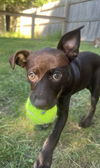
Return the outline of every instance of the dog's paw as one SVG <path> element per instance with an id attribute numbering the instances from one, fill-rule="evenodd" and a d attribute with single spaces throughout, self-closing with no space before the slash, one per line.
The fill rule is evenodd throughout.
<path id="1" fill-rule="evenodd" d="M 79 124 L 79 126 L 83 128 L 87 128 L 87 127 L 91 126 L 92 123 L 90 118 L 87 117 L 87 118 L 84 116 L 83 116 L 80 121 Z"/>
<path id="2" fill-rule="evenodd" d="M 35 161 L 33 168 L 50 168 L 50 165 L 45 164 L 41 164 L 39 161 L 39 159 L 36 163 Z"/>
<path id="3" fill-rule="evenodd" d="M 52 160 L 52 156 L 48 154 L 46 156 L 46 152 L 44 156 L 44 153 L 41 152 L 39 155 L 39 156 L 36 162 L 34 163 L 33 168 L 50 168 L 51 166 Z"/>

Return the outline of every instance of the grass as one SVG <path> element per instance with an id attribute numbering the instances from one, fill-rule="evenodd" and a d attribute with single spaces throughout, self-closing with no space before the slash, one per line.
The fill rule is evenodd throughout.
<path id="1" fill-rule="evenodd" d="M 1 34 L 0 32 L 0 37 L 11 38 L 30 38 L 30 35 L 21 34 L 20 32 L 2 32 Z"/>
<path id="2" fill-rule="evenodd" d="M 25 49 L 37 50 L 44 47 L 48 46 L 55 47 L 57 44 L 57 40 L 53 39 L 46 40 L 39 40 L 4 38 L 0 38 L 0 168 L 31 168 L 32 165 L 36 158 L 42 144 L 44 140 L 47 136 L 51 129 L 44 131 L 34 130 L 34 128 L 25 117 L 25 109 L 24 105 L 29 93 L 29 86 L 27 82 L 25 70 L 18 67 L 16 65 L 16 69 L 13 71 L 10 67 L 8 60 L 9 56 L 13 54 L 16 50 Z M 78 127 L 78 122 L 80 116 L 87 112 L 90 103 L 89 98 L 89 93 L 86 89 L 72 96 L 72 101 L 71 101 L 69 117 L 68 121 L 64 129 L 59 142 L 56 149 L 54 153 L 52 168 L 100 168 L 100 121 L 99 123 L 100 117 L 100 101 L 98 104 L 96 112 L 94 119 L 94 124 L 90 128 L 84 129 Z M 100 48 L 95 49 L 91 44 L 83 42 L 81 46 L 82 51 L 86 50 L 95 52 L 100 54 Z"/>
<path id="3" fill-rule="evenodd" d="M 53 38 L 57 39 L 60 38 L 61 34 L 61 32 L 59 31 L 52 34 L 50 32 L 45 35 L 47 36 L 42 36 L 41 38 L 41 35 L 39 33 L 39 26 L 37 25 L 36 29 L 35 27 L 34 38 L 36 39 L 40 39 L 40 38 L 49 40 L 53 40 L 51 39 Z M 1 33 L 0 34 L 0 38 L 4 38 L 2 37 L 7 38 L 18 38 L 22 39 L 22 38 L 26 39 L 30 39 L 31 37 L 31 35 L 26 35 L 19 32 L 3 32 Z"/>

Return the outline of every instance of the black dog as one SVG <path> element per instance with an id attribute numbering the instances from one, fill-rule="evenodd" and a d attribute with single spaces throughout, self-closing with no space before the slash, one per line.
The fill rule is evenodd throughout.
<path id="1" fill-rule="evenodd" d="M 51 135 L 47 139 L 44 144 L 40 153 L 37 161 L 34 165 L 34 168 L 50 168 L 52 162 L 52 158 L 53 152 L 56 146 L 62 131 L 64 127 L 67 120 L 70 99 L 73 94 L 85 88 L 89 90 L 91 94 L 91 108 L 87 116 L 83 118 L 80 122 L 80 127 L 86 127 L 90 126 L 96 107 L 98 101 L 100 96 L 100 57 L 96 54 L 89 52 L 83 52 L 79 53 L 80 39 L 80 31 L 81 27 L 64 35 L 61 39 L 56 49 L 48 48 L 36 52 L 24 50 L 22 51 L 18 51 L 14 56 L 10 58 L 10 63 L 13 69 L 16 64 L 26 68 L 27 72 L 28 79 L 31 85 L 31 93 L 30 97 L 32 104 L 39 108 L 44 109 L 48 109 L 52 107 L 56 104 L 58 109 L 57 111 L 58 117 L 53 131 Z"/>

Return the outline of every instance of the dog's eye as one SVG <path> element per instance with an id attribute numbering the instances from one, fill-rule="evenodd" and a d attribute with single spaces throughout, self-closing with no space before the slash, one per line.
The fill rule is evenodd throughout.
<path id="1" fill-rule="evenodd" d="M 36 74 L 34 72 L 30 72 L 29 74 L 28 72 L 28 76 L 29 80 L 34 81 L 36 78 Z"/>
<path id="2" fill-rule="evenodd" d="M 28 75 L 29 77 L 34 78 L 35 78 L 36 74 L 34 72 L 30 72 Z"/>
<path id="3" fill-rule="evenodd" d="M 56 81 L 59 81 L 62 77 L 62 73 L 58 71 L 54 72 L 54 74 L 52 75 L 52 79 Z"/>

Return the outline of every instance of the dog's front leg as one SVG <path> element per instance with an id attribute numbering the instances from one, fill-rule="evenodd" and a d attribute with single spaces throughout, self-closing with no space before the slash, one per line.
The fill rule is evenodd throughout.
<path id="1" fill-rule="evenodd" d="M 58 102 L 58 118 L 56 122 L 55 126 L 52 133 L 50 135 L 46 140 L 44 143 L 44 144 L 37 160 L 37 162 L 35 162 L 34 167 L 35 168 L 49 168 L 51 167 L 52 159 L 53 152 L 57 144 L 60 137 L 62 131 L 64 127 L 68 117 L 68 113 L 69 107 L 70 97 L 62 97 L 64 98 L 60 98 Z"/>

